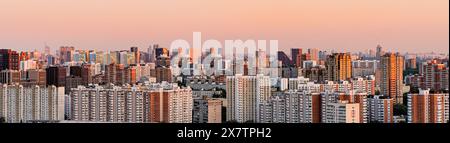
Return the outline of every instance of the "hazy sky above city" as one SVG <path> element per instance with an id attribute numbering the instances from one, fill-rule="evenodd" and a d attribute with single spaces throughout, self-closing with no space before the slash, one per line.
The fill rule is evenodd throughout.
<path id="1" fill-rule="evenodd" d="M 280 47 L 285 49 L 292 48 L 315 48 L 340 51 L 362 51 L 375 48 L 377 44 L 382 44 L 387 50 L 405 52 L 449 52 L 449 0 L 52 0 L 51 0 L 0 0 L 0 48 L 9 48 L 17 50 L 26 50 L 43 49 L 45 42 L 54 50 L 60 46 L 74 46 L 78 49 L 116 50 L 127 49 L 132 46 L 137 46 L 144 50 L 151 44 L 156 43 L 168 48 L 173 40 L 180 39 L 192 40 L 192 32 L 202 32 L 202 40 L 215 39 L 220 41 L 237 39 L 272 40 L 279 40 Z"/>

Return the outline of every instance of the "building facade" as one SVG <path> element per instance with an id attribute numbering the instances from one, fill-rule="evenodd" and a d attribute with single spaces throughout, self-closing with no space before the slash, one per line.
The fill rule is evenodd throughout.
<path id="1" fill-rule="evenodd" d="M 407 119 L 408 123 L 447 123 L 449 120 L 449 93 L 430 93 L 430 90 L 420 90 L 419 93 L 408 94 L 407 99 L 408 104 L 407 109 L 408 107 L 408 114 Z"/>
<path id="2" fill-rule="evenodd" d="M 391 53 L 387 53 L 381 57 L 380 68 L 380 87 L 381 93 L 382 95 L 386 95 L 393 99 L 394 99 L 395 103 L 402 103 L 403 101 L 403 96 L 402 92 L 403 88 L 403 61 L 404 63 L 403 57 L 398 54 Z"/>
<path id="3" fill-rule="evenodd" d="M 355 77 L 364 77 L 372 75 L 376 75 L 375 74 L 380 62 L 377 60 L 355 60 L 357 61 L 352 61 L 352 76 Z"/>
<path id="4" fill-rule="evenodd" d="M 6 122 L 11 123 L 15 123 L 41 121 L 59 121 L 64 120 L 64 87 L 48 86 L 50 87 L 40 86 L 25 87 L 19 84 L 9 85 L 3 84 L 0 88 L 0 116 L 5 118 Z"/>
<path id="5" fill-rule="evenodd" d="M 221 123 L 222 121 L 222 101 L 216 99 L 208 98 L 197 98 L 199 99 L 194 99 L 193 104 L 192 122 L 195 123 Z"/>
<path id="6" fill-rule="evenodd" d="M 227 101 L 228 106 L 227 109 L 227 121 L 233 120 L 239 122 L 257 122 L 259 118 L 259 104 L 269 99 L 271 94 L 270 89 L 270 79 L 268 76 L 264 76 L 260 74 L 256 76 L 245 76 L 238 74 L 234 76 L 228 76 L 226 81 Z"/>
<path id="7" fill-rule="evenodd" d="M 348 53 L 334 53 L 334 54 L 327 57 L 326 63 L 327 73 L 327 77 L 329 81 L 336 81 L 347 80 L 351 78 L 352 76 L 352 64 L 351 55 Z"/>
<path id="8" fill-rule="evenodd" d="M 81 86 L 72 89 L 70 94 L 71 104 L 71 120 L 84 121 L 109 122 L 128 122 L 137 123 L 148 122 L 171 123 L 192 123 L 192 93 L 190 88 L 183 88 L 179 87 L 175 84 L 167 83 L 162 83 L 160 84 L 137 85 L 133 86 L 126 85 L 122 86 L 107 85 L 109 86 L 101 86 L 95 85 L 87 87 Z"/>
<path id="9" fill-rule="evenodd" d="M 374 96 L 369 96 L 368 101 L 368 106 L 367 106 L 369 122 L 374 123 L 394 123 L 393 112 L 394 103 L 392 99 L 387 96 L 384 96 L 376 95 Z"/>
<path id="10" fill-rule="evenodd" d="M 260 104 L 260 118 L 258 122 L 263 123 L 321 123 L 321 97 L 319 93 L 312 93 L 308 91 L 289 90 L 281 95 L 277 96 L 273 96 L 268 100 Z"/>
<path id="11" fill-rule="evenodd" d="M 331 103 L 326 105 L 327 107 L 325 110 L 325 115 L 323 120 L 322 118 L 323 123 L 361 123 L 360 119 L 359 108 L 360 106 L 356 103 L 349 103 L 346 101 L 340 101 L 337 103 Z"/>

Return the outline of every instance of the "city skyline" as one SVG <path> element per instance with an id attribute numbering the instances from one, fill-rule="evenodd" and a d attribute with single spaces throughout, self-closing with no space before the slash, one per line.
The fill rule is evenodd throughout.
<path id="1" fill-rule="evenodd" d="M 318 49 L 308 49 L 306 54 L 302 49 L 291 49 L 291 57 L 280 50 L 273 56 L 261 51 L 253 51 L 257 55 L 256 65 L 250 60 L 243 60 L 238 58 L 228 59 L 212 56 L 212 61 L 193 62 L 202 58 L 182 56 L 181 60 L 170 54 L 168 49 L 155 45 L 146 52 L 139 52 L 138 47 L 132 47 L 128 50 L 110 52 L 77 50 L 73 47 L 61 47 L 57 55 L 48 55 L 48 49 L 45 53 L 35 52 L 19 52 L 9 49 L 0 49 L 0 122 L 15 123 L 23 122 L 27 123 L 42 122 L 56 123 L 61 122 L 111 122 L 126 123 L 130 122 L 185 123 L 215 123 L 232 122 L 247 123 L 251 122 L 262 123 L 399 123 L 448 123 L 448 56 L 425 55 L 417 57 L 385 52 L 381 46 L 376 47 L 376 53 L 353 55 L 349 53 L 336 53 L 318 52 Z M 59 117 L 48 117 L 50 113 Z"/>
<path id="2" fill-rule="evenodd" d="M 64 139 L 85 141 L 108 140 L 123 142 L 162 140 L 166 142 L 216 142 L 226 140 L 233 142 L 279 142 L 276 140 L 306 141 L 305 137 L 316 137 L 339 141 L 344 136 L 361 137 L 352 140 L 361 142 L 366 140 L 384 142 L 393 136 L 402 141 L 427 136 L 427 140 L 439 138 L 450 122 L 450 107 L 449 0 L 0 0 L 0 124 L 0 128 L 11 134 L 6 136 L 35 139 L 44 138 L 48 141 Z M 40 129 L 52 129 L 48 133 Z M 369 129 L 372 133 L 363 130 Z"/>
<path id="3" fill-rule="evenodd" d="M 62 46 L 73 46 L 79 49 L 93 49 L 106 51 L 120 50 L 135 46 L 145 49 L 151 44 L 159 44 L 165 47 L 169 47 L 172 41 L 179 39 L 192 39 L 192 32 L 196 31 L 203 32 L 202 40 L 215 39 L 222 41 L 226 39 L 257 40 L 279 40 L 279 48 L 285 51 L 291 48 L 315 48 L 340 52 L 357 52 L 375 48 L 376 44 L 380 44 L 388 51 L 397 52 L 431 52 L 448 54 L 449 41 L 448 4 L 448 0 L 440 0 L 428 1 L 424 0 L 366 1 L 345 0 L 339 1 L 324 0 L 314 1 L 286 1 L 282 2 L 252 1 L 239 2 L 235 1 L 210 2 L 201 0 L 189 1 L 142 1 L 138 0 L 130 1 L 106 1 L 102 0 L 88 1 L 75 1 L 67 0 L 61 1 L 44 0 L 40 1 L 0 1 L 0 17 L 5 21 L 0 28 L 0 48 L 9 48 L 14 50 L 27 51 L 43 49 L 46 43 L 52 48 L 52 52 Z"/>

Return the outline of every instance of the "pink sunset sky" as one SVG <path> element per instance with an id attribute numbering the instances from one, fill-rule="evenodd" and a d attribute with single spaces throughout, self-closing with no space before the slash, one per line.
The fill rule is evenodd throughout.
<path id="1" fill-rule="evenodd" d="M 45 42 L 54 50 L 60 46 L 74 46 L 79 49 L 115 50 L 126 49 L 132 46 L 137 46 L 144 50 L 151 44 L 159 44 L 165 47 L 169 47 L 172 41 L 178 39 L 185 39 L 191 41 L 193 32 L 202 32 L 202 39 L 232 40 L 238 39 L 271 40 L 279 40 L 280 48 L 318 48 L 322 50 L 351 51 L 364 51 L 375 48 L 377 44 L 382 44 L 388 51 L 413 52 L 449 52 L 449 0 L 0 0 L 0 48 L 10 48 L 16 50 L 26 50 L 43 49 Z"/>

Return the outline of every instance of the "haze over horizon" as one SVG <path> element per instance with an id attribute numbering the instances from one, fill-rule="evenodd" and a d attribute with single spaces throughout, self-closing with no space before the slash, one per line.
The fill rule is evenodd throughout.
<path id="1" fill-rule="evenodd" d="M 128 49 L 134 45 L 144 50 L 151 44 L 159 44 L 164 47 L 169 47 L 171 42 L 178 39 L 186 39 L 192 43 L 192 32 L 202 32 L 202 40 L 215 39 L 220 41 L 241 39 L 264 40 L 279 40 L 279 47 L 285 50 L 291 48 L 315 48 L 326 50 L 357 52 L 375 48 L 377 44 L 381 44 L 387 51 L 400 52 L 422 52 L 449 53 L 449 0 L 314 0 L 302 0 L 266 1 L 254 0 L 240 1 L 236 0 L 222 1 L 194 0 L 189 1 L 181 0 L 70 0 L 2 0 L 0 4 L 0 49 L 7 48 L 18 50 L 26 50 L 43 49 L 46 43 L 54 50 L 61 46 L 73 46 L 79 49 L 114 50 Z"/>

